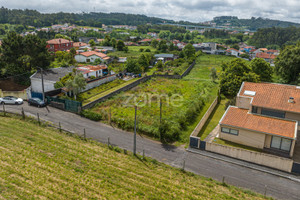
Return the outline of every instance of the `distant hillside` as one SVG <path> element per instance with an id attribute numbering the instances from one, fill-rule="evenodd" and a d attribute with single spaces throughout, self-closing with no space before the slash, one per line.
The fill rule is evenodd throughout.
<path id="1" fill-rule="evenodd" d="M 119 13 L 97 13 L 93 12 L 89 13 L 62 13 L 64 12 L 57 13 L 43 14 L 35 10 L 31 10 L 25 9 L 26 10 L 16 9 L 9 9 L 2 7 L 0 10 L 0 23 L 18 24 L 36 26 L 34 27 L 50 26 L 54 24 L 65 23 L 69 23 L 84 26 L 88 26 L 101 27 L 102 24 L 111 25 L 140 25 L 148 23 L 156 24 L 157 23 L 174 23 L 174 21 L 153 17 L 148 17 L 144 15 L 129 14 Z"/>
<path id="2" fill-rule="evenodd" d="M 296 23 L 270 19 L 264 18 L 259 17 L 259 18 L 252 17 L 251 19 L 238 19 L 238 17 L 234 16 L 219 16 L 221 17 L 216 17 L 212 20 L 219 26 L 223 25 L 227 25 L 241 27 L 245 27 L 251 30 L 256 30 L 260 28 L 280 27 L 284 28 L 292 26 L 300 27 L 300 24 Z"/>

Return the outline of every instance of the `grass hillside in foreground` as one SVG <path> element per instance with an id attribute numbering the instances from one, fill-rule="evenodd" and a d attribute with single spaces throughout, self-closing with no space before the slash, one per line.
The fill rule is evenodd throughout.
<path id="1" fill-rule="evenodd" d="M 231 186 L 225 185 L 218 182 L 176 169 L 149 159 L 143 162 L 135 157 L 130 155 L 126 155 L 122 152 L 113 151 L 99 143 L 90 141 L 85 141 L 78 138 L 59 133 L 55 130 L 51 128 L 41 127 L 29 120 L 24 121 L 16 117 L 4 117 L 0 116 L 0 123 L 0 199 L 263 199 L 263 196 Z"/>

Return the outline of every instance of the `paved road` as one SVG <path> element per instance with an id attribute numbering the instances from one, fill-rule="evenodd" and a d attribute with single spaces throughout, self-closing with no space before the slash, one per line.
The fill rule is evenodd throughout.
<path id="1" fill-rule="evenodd" d="M 185 160 L 185 169 L 200 175 L 222 181 L 223 176 L 225 176 L 225 181 L 230 184 L 240 187 L 246 188 L 263 194 L 266 186 L 267 190 L 267 195 L 279 199 L 300 199 L 300 182 L 291 180 L 267 173 L 216 159 L 206 156 L 186 151 L 185 149 L 159 143 L 159 142 L 137 136 L 137 151 L 141 153 L 145 149 L 145 155 L 153 158 L 170 165 L 181 168 L 183 165 L 183 160 Z M 93 138 L 103 143 L 107 143 L 108 136 L 111 143 L 125 149 L 132 151 L 133 143 L 133 135 L 132 133 L 113 128 L 104 124 L 86 119 L 74 114 L 49 107 L 50 112 L 48 112 L 46 108 L 41 108 L 29 107 L 26 103 L 20 106 L 10 105 L 12 106 L 6 106 L 6 110 L 20 113 L 23 106 L 26 115 L 36 116 L 38 112 L 41 119 L 52 122 L 56 124 L 60 122 L 63 128 L 78 134 L 82 135 L 85 127 L 87 137 Z M 278 173 L 288 175 L 287 173 L 277 171 Z M 292 176 L 299 179 L 300 177 Z"/>

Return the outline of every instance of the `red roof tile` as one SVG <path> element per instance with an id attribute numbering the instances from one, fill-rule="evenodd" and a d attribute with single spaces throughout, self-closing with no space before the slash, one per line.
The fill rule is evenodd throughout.
<path id="1" fill-rule="evenodd" d="M 300 113 L 300 90 L 299 86 L 288 85 L 271 83 L 258 83 L 244 82 L 240 91 L 239 96 L 244 96 L 251 97 L 253 98 L 252 103 L 253 106 L 261 107 L 279 110 Z M 248 96 L 243 93 L 247 90 L 256 92 L 254 96 Z M 294 97 L 294 103 L 289 103 L 288 101 L 290 97 Z"/>
<path id="2" fill-rule="evenodd" d="M 262 52 L 258 53 L 256 55 L 257 58 L 270 59 L 274 59 L 277 57 L 275 55 Z"/>
<path id="3" fill-rule="evenodd" d="M 237 107 L 231 107 L 233 106 L 229 107 L 220 123 L 222 125 L 226 125 L 241 128 L 250 130 L 264 133 L 274 135 L 276 135 L 289 138 L 295 138 L 296 122 L 294 121 L 283 120 L 275 118 L 267 117 L 248 113 L 248 110 L 239 108 Z"/>
<path id="4" fill-rule="evenodd" d="M 94 55 L 95 55 L 102 58 L 108 57 L 106 54 L 94 51 L 89 51 L 85 52 L 79 54 L 82 55 L 86 57 L 88 57 Z"/>
<path id="5" fill-rule="evenodd" d="M 61 38 L 57 38 L 59 39 L 53 39 L 46 42 L 49 44 L 63 44 L 72 42 L 72 41 Z"/>

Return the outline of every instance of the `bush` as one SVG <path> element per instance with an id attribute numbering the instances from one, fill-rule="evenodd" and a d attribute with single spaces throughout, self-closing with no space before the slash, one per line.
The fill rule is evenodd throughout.
<path id="1" fill-rule="evenodd" d="M 94 76 L 90 76 L 90 79 L 95 79 L 97 77 Z"/>
<path id="2" fill-rule="evenodd" d="M 87 118 L 92 120 L 94 121 L 98 121 L 102 120 L 102 115 L 98 113 L 88 110 L 84 110 L 82 111 L 81 111 L 80 115 Z"/>
<path id="3" fill-rule="evenodd" d="M 150 49 L 146 49 L 145 52 L 151 52 L 151 50 Z"/>

